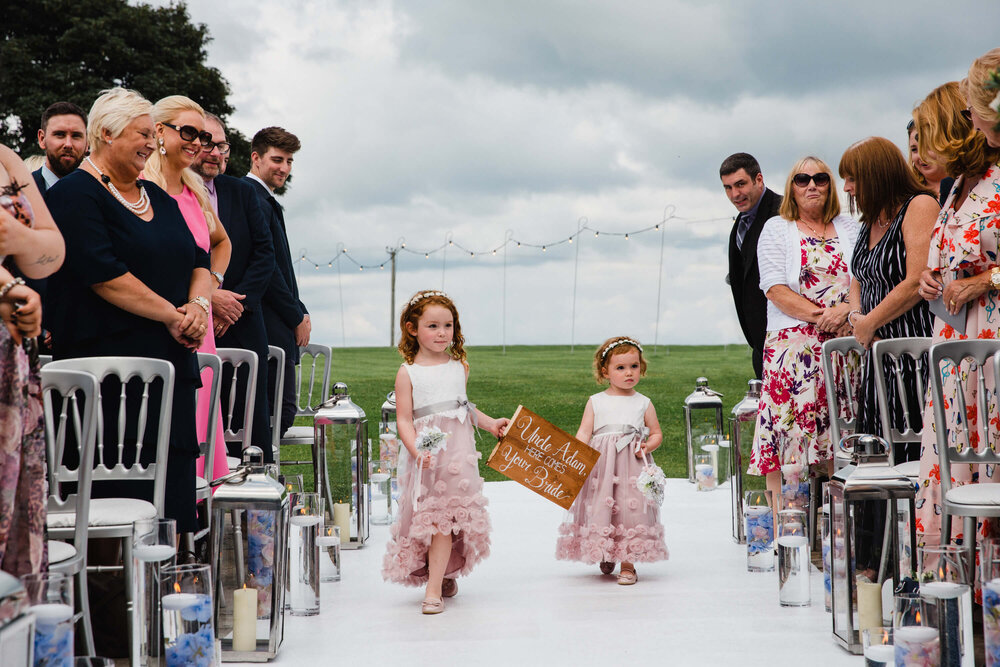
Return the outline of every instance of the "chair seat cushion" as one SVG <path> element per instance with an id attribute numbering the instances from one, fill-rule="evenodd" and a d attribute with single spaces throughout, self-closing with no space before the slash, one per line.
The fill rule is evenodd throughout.
<path id="1" fill-rule="evenodd" d="M 53 565 L 71 559 L 77 554 L 76 550 L 71 544 L 57 540 L 49 540 L 48 544 L 49 564 Z"/>
<path id="2" fill-rule="evenodd" d="M 242 464 L 242 459 L 237 457 L 231 457 L 227 456 L 227 463 L 229 470 L 234 470 Z"/>
<path id="3" fill-rule="evenodd" d="M 915 479 L 919 477 L 920 461 L 918 460 L 906 462 L 893 467 L 900 473 L 910 478 Z"/>
<path id="4" fill-rule="evenodd" d="M 952 488 L 946 495 L 947 501 L 952 504 L 973 506 L 975 505 L 1000 506 L 1000 484 L 990 483 L 974 483 Z"/>
<path id="5" fill-rule="evenodd" d="M 113 526 L 130 524 L 139 519 L 155 518 L 157 514 L 155 507 L 147 501 L 129 498 L 107 498 L 105 499 L 93 499 L 90 506 L 89 521 L 89 526 Z M 75 513 L 57 513 L 47 515 L 47 524 L 50 529 L 63 528 L 72 528 L 75 524 Z"/>
<path id="6" fill-rule="evenodd" d="M 280 444 L 302 444 L 311 443 L 314 438 L 314 428 L 309 426 L 292 426 L 280 437 Z"/>

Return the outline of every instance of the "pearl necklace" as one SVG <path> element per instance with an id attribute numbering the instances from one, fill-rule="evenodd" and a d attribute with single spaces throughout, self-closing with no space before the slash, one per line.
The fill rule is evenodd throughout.
<path id="1" fill-rule="evenodd" d="M 141 181 L 136 182 L 140 192 L 139 200 L 134 204 L 126 200 L 109 178 L 87 155 L 86 160 L 98 173 L 103 184 L 105 184 L 113 196 L 132 213 L 138 216 L 144 215 L 149 209 L 150 205 L 150 201 Z"/>

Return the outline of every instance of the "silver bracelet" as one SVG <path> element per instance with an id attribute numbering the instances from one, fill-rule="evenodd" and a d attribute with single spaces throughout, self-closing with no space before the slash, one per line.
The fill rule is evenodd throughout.
<path id="1" fill-rule="evenodd" d="M 207 298 L 203 296 L 197 296 L 189 301 L 188 303 L 192 303 L 197 305 L 203 309 L 206 315 L 210 315 L 210 308 L 209 303 Z"/>
<path id="2" fill-rule="evenodd" d="M 852 315 L 860 315 L 862 314 L 860 310 L 853 310 L 848 313 L 847 320 L 848 323 L 853 329 L 855 325 L 852 319 Z"/>
<path id="3" fill-rule="evenodd" d="M 0 300 L 4 299 L 7 295 L 10 290 L 19 285 L 25 285 L 25 281 L 21 277 L 16 277 L 3 285 L 0 289 Z"/>

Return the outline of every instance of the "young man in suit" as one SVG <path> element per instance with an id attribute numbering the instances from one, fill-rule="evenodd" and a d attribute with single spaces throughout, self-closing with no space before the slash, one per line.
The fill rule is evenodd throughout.
<path id="1" fill-rule="evenodd" d="M 758 379 L 762 379 L 763 351 L 767 322 L 766 311 L 766 298 L 759 285 L 760 279 L 757 257 L 757 243 L 761 230 L 768 219 L 777 215 L 783 197 L 765 187 L 759 164 L 754 157 L 746 153 L 736 153 L 725 159 L 720 168 L 720 177 L 727 196 L 739 212 L 732 229 L 729 242 L 729 273 L 728 277 L 739 321 L 745 337 L 753 352 L 753 368 Z"/>
<path id="2" fill-rule="evenodd" d="M 299 347 L 309 344 L 311 329 L 310 317 L 307 310 L 301 301 L 293 267 L 282 208 L 273 195 L 273 191 L 284 185 L 290 173 L 294 154 L 302 147 L 296 136 L 280 127 L 268 127 L 259 131 L 251 141 L 251 172 L 244 178 L 255 188 L 269 224 L 275 256 L 275 268 L 262 300 L 264 320 L 269 344 L 282 348 L 285 352 L 284 385 L 285 389 L 282 403 L 280 431 L 283 435 L 293 423 L 297 410 L 295 392 L 295 366 L 299 360 Z"/>
<path id="3" fill-rule="evenodd" d="M 243 180 L 224 175 L 229 147 L 221 120 L 212 114 L 206 114 L 205 130 L 212 134 L 212 146 L 204 148 L 191 166 L 202 178 L 217 213 L 230 238 L 232 253 L 225 275 L 215 277 L 219 285 L 212 297 L 213 324 L 217 347 L 227 347 L 251 350 L 257 354 L 259 359 L 251 438 L 251 443 L 263 449 L 265 462 L 272 463 L 270 415 L 266 388 L 268 384 L 268 340 L 265 328 L 261 302 L 274 270 L 274 251 L 269 227 L 254 187 Z M 223 377 L 221 405 L 227 405 L 229 400 L 230 377 Z M 242 427 L 242 404 L 236 406 L 232 427 L 235 431 Z M 246 377 L 238 379 L 238 394 L 244 395 Z M 233 450 L 231 456 L 241 456 L 241 452 Z"/>
<path id="4" fill-rule="evenodd" d="M 56 102 L 48 107 L 43 113 L 37 136 L 38 145 L 45 155 L 45 164 L 31 174 L 42 195 L 56 182 L 76 169 L 84 159 L 87 147 L 86 131 L 87 119 L 86 113 L 77 105 L 67 102 Z"/>

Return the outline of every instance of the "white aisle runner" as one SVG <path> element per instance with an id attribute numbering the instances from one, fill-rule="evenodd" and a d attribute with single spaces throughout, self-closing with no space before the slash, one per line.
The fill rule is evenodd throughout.
<path id="1" fill-rule="evenodd" d="M 830 616 L 823 609 L 821 572 L 812 572 L 812 607 L 791 609 L 778 606 L 776 573 L 746 573 L 744 547 L 731 541 L 728 487 L 700 494 L 686 480 L 670 479 L 662 512 L 670 561 L 637 565 L 639 583 L 630 587 L 616 585 L 616 577 L 602 576 L 596 566 L 554 560 L 554 545 L 563 510 L 511 481 L 485 484 L 493 526 L 491 555 L 467 577 L 459 580 L 459 596 L 445 601 L 447 611 L 434 617 L 419 614 L 424 590 L 383 583 L 380 571 L 389 528 L 372 525 L 372 537 L 363 549 L 343 552 L 342 582 L 322 585 L 321 614 L 307 618 L 286 616 L 285 640 L 275 663 L 285 665 L 377 664 L 382 665 L 512 665 L 516 667 L 625 664 L 712 665 L 769 666 L 805 664 L 815 667 L 864 664 L 862 658 L 845 653 L 832 639 Z"/>

